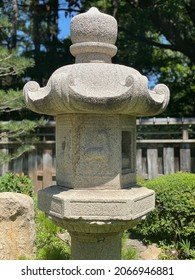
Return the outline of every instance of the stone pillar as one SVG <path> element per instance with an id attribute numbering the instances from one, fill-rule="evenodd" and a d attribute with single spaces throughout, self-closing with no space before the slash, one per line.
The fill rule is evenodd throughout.
<path id="1" fill-rule="evenodd" d="M 122 233 L 121 232 L 111 233 L 86 233 L 74 232 L 70 232 L 71 238 L 71 258 L 74 260 L 117 260 L 121 259 L 121 237 Z"/>
<path id="2" fill-rule="evenodd" d="M 69 231 L 72 241 L 71 259 L 121 259 L 121 235 L 124 230 L 133 226 L 148 213 L 154 209 L 154 191 L 136 185 L 136 116 L 155 115 L 165 110 L 169 100 L 169 89 L 164 85 L 157 85 L 152 91 L 148 90 L 148 80 L 136 70 L 125 66 L 111 64 L 111 58 L 118 52 L 115 44 L 117 36 L 117 22 L 113 17 L 99 12 L 96 8 L 91 8 L 88 12 L 74 17 L 71 22 L 71 39 L 73 44 L 70 48 L 71 53 L 75 56 L 75 64 L 62 67 L 54 71 L 45 88 L 40 88 L 36 82 L 28 82 L 24 88 L 24 94 L 27 107 L 36 112 L 56 116 L 56 186 L 52 186 L 40 191 L 38 195 L 38 207 L 54 220 L 57 224 Z"/>
<path id="3" fill-rule="evenodd" d="M 67 114 L 57 116 L 56 121 L 56 156 L 57 160 L 56 173 L 56 177 L 57 185 L 75 189 L 117 189 L 126 188 L 134 185 L 136 181 L 135 174 L 135 155 L 136 151 L 135 142 L 135 116 L 117 115 L 85 114 Z"/>

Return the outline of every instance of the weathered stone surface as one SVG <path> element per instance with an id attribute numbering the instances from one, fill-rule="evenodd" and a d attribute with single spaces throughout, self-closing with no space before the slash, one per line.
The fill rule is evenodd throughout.
<path id="1" fill-rule="evenodd" d="M 97 63 L 79 63 L 73 65 L 65 66 L 55 71 L 44 88 L 40 88 L 37 82 L 28 82 L 24 88 L 24 93 L 27 106 L 33 111 L 40 113 L 51 115 L 57 115 L 67 113 L 81 113 L 122 114 L 142 116 L 155 115 L 159 114 L 165 110 L 169 100 L 169 90 L 166 85 L 160 84 L 156 86 L 153 90 L 148 90 L 148 81 L 146 77 L 142 75 L 136 70 L 132 68 L 120 65 Z M 44 106 L 46 102 L 48 106 Z"/>
<path id="2" fill-rule="evenodd" d="M 114 45 L 117 34 L 117 25 L 116 20 L 112 17 L 99 12 L 96 8 L 92 8 L 86 13 L 73 17 L 71 24 L 71 37 L 73 44 L 70 48 L 71 53 L 76 57 L 76 64 L 62 67 L 55 71 L 44 88 L 40 88 L 38 83 L 30 81 L 24 86 L 24 95 L 27 106 L 33 111 L 50 115 L 55 115 L 67 113 L 122 114 L 141 116 L 155 115 L 164 111 L 169 101 L 169 90 L 167 86 L 162 84 L 157 85 L 153 90 L 148 90 L 148 79 L 133 68 L 120 65 L 115 65 L 111 64 L 111 57 L 116 54 L 117 49 Z"/>
<path id="3" fill-rule="evenodd" d="M 70 232 L 71 238 L 71 255 L 74 256 L 74 260 L 112 260 L 110 259 L 115 260 L 121 258 L 121 232 L 107 233 L 100 233 L 96 234 L 92 233 L 86 233 Z"/>
<path id="4" fill-rule="evenodd" d="M 70 52 L 75 56 L 75 64 L 62 67 L 56 70 L 50 78 L 46 86 L 42 88 L 35 82 L 28 82 L 24 88 L 24 96 L 27 107 L 36 112 L 56 116 L 56 177 L 57 185 L 40 191 L 38 195 L 38 207 L 54 220 L 57 224 L 65 228 L 71 233 L 72 259 L 120 259 L 121 235 L 122 231 L 135 225 L 138 220 L 142 218 L 154 208 L 154 192 L 136 185 L 136 168 L 135 164 L 136 150 L 136 129 L 135 116 L 142 116 L 155 115 L 164 111 L 169 101 L 169 90 L 166 85 L 161 84 L 156 86 L 153 90 L 148 90 L 148 80 L 135 69 L 120 65 L 113 65 L 110 60 L 116 53 L 117 23 L 113 17 L 101 13 L 95 8 L 91 8 L 88 12 L 74 17 L 71 23 L 71 37 L 73 44 L 70 48 Z"/>
<path id="5" fill-rule="evenodd" d="M 148 189 L 144 187 L 135 187 L 130 189 L 116 190 L 98 190 L 90 189 L 86 191 L 82 190 L 67 189 L 63 187 L 55 186 L 39 191 L 39 196 L 38 205 L 39 209 L 45 212 L 50 216 L 54 216 L 65 220 L 69 219 L 76 222 L 81 218 L 85 222 L 92 221 L 101 222 L 115 221 L 115 224 L 120 221 L 125 221 L 123 228 L 124 229 L 128 228 L 128 221 L 136 220 L 136 219 L 144 217 L 147 213 L 154 209 L 154 191 Z"/>
<path id="6" fill-rule="evenodd" d="M 126 188 L 134 185 L 136 180 L 135 175 L 135 117 L 122 115 L 111 115 L 77 114 L 67 114 L 63 115 L 57 116 L 56 123 L 56 155 L 57 159 L 56 168 L 56 177 L 57 185 L 77 189 L 89 189 L 93 188 L 98 189 L 117 189 Z"/>
<path id="7" fill-rule="evenodd" d="M 23 194 L 7 192 L 2 192 L 4 193 L 0 193 L 0 260 L 12 260 L 17 259 L 21 256 L 27 256 L 32 257 L 35 252 L 35 230 L 34 213 L 34 209 L 33 200 L 28 196 Z"/>
<path id="8" fill-rule="evenodd" d="M 116 41 L 117 37 L 117 23 L 114 17 L 108 15 L 100 12 L 97 8 L 93 7 L 86 13 L 83 13 L 73 18 L 71 22 L 71 40 L 73 44 L 77 43 L 88 42 L 99 42 L 112 44 L 114 45 Z"/>
<path id="9" fill-rule="evenodd" d="M 161 249 L 157 247 L 155 246 L 157 245 L 152 244 L 154 245 L 149 245 L 147 249 L 140 254 L 141 259 L 146 260 L 154 260 L 158 259 L 161 253 Z"/>

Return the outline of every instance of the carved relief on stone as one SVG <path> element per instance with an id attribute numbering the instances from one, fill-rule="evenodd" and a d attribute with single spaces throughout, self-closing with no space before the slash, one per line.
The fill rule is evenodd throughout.
<path id="1" fill-rule="evenodd" d="M 91 132 L 89 128 L 88 131 L 88 135 L 87 140 L 84 136 L 83 143 L 83 148 L 81 145 L 81 162 L 77 170 L 78 174 L 86 174 L 94 176 L 100 176 L 104 174 L 105 175 L 110 173 L 110 161 L 112 157 L 112 155 L 110 147 L 109 134 L 109 130 L 101 129 L 95 130 L 91 127 Z M 81 140 L 82 142 L 82 137 Z"/>

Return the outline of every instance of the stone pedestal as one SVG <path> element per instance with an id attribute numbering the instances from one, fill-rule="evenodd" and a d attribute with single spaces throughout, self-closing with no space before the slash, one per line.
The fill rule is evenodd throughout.
<path id="1" fill-rule="evenodd" d="M 63 187 L 55 186 L 39 191 L 38 209 L 42 210 L 60 226 L 67 229 L 71 236 L 72 253 L 70 258 L 74 259 L 120 259 L 121 253 L 121 234 L 124 230 L 132 227 L 149 212 L 154 209 L 154 192 L 146 188 L 134 185 L 134 187 L 119 190 L 105 189 L 104 190 L 91 188 L 92 189 L 72 189 Z M 109 247 L 113 244 L 113 248 Z"/>
<path id="2" fill-rule="evenodd" d="M 154 209 L 154 192 L 145 188 L 136 185 L 136 116 L 142 116 L 155 115 L 165 110 L 169 100 L 169 89 L 164 85 L 157 85 L 152 91 L 148 89 L 148 79 L 132 68 L 120 65 L 112 65 L 111 58 L 118 52 L 115 44 L 117 36 L 117 21 L 112 17 L 101 13 L 95 8 L 91 8 L 88 12 L 74 17 L 71 23 L 71 37 L 73 44 L 70 49 L 75 58 L 76 64 L 62 67 L 54 71 L 45 88 L 40 88 L 36 82 L 28 82 L 24 88 L 24 94 L 27 107 L 36 112 L 56 116 L 56 186 L 52 186 L 40 191 L 38 195 L 38 207 L 54 220 L 59 225 L 67 229 L 71 236 L 72 250 L 71 259 L 121 259 L 121 235 L 124 230 L 133 226 L 148 213 Z"/>
<path id="3" fill-rule="evenodd" d="M 70 232 L 71 238 L 71 258 L 74 260 L 117 260 L 121 259 L 121 237 L 122 233 L 121 232 L 113 233 L 86 233 L 74 232 Z"/>

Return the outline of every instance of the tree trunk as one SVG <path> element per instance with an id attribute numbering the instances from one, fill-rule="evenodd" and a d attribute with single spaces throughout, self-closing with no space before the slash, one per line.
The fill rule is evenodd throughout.
<path id="1" fill-rule="evenodd" d="M 56 49 L 56 45 L 58 38 L 59 29 L 58 28 L 58 9 L 59 1 L 57 0 L 50 0 L 48 4 L 49 6 L 49 11 L 47 21 L 48 26 L 47 27 L 48 43 L 49 48 L 48 51 L 55 51 Z"/>
<path id="2" fill-rule="evenodd" d="M 11 49 L 15 49 L 17 44 L 17 29 L 18 13 L 18 7 L 17 0 L 12 0 L 13 8 L 13 15 L 12 30 L 12 40 Z"/>
<path id="3" fill-rule="evenodd" d="M 39 2 L 38 0 L 32 0 L 30 6 L 30 8 L 32 15 L 33 32 L 32 36 L 35 49 L 35 52 L 39 52 L 40 50 L 40 32 L 39 34 L 40 26 L 38 10 Z"/>

